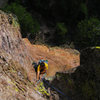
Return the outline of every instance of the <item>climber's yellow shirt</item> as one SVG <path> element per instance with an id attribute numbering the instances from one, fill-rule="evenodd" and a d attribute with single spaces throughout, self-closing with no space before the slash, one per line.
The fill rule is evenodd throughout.
<path id="1" fill-rule="evenodd" d="M 45 64 L 45 68 L 41 68 L 39 63 L 39 66 L 38 64 L 37 72 L 42 71 L 40 70 L 46 71 L 48 68 L 48 64 L 47 63 L 43 63 Z"/>

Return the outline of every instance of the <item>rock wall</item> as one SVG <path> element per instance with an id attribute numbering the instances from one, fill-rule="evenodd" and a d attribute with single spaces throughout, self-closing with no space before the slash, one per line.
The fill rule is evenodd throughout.
<path id="1" fill-rule="evenodd" d="M 38 62 L 38 60 L 43 59 L 48 59 L 49 63 L 49 70 L 47 72 L 47 76 L 54 76 L 56 72 L 65 72 L 73 68 L 75 68 L 79 66 L 80 64 L 80 54 L 77 50 L 69 49 L 53 48 L 49 48 L 45 46 L 41 45 L 32 45 L 29 41 L 28 39 L 22 39 L 20 31 L 20 25 L 17 23 L 16 18 L 14 18 L 12 14 L 5 14 L 4 12 L 0 11 L 0 49 L 7 53 L 7 54 L 11 56 L 5 57 L 4 57 L 6 60 L 7 61 L 10 59 L 14 59 L 12 60 L 16 61 L 26 70 L 29 80 L 33 81 L 36 77 L 36 73 L 34 71 L 32 64 L 33 61 Z"/>
<path id="2" fill-rule="evenodd" d="M 13 22 L 14 20 L 12 15 L 6 15 L 5 13 L 1 12 L 0 13 L 0 49 L 1 49 L 11 56 L 11 58 L 7 57 L 4 58 L 8 61 L 10 59 L 12 59 L 16 61 L 21 64 L 21 66 L 25 69 L 28 74 L 27 74 L 29 79 L 32 81 L 33 79 L 33 72 L 34 74 L 32 67 L 31 57 L 27 49 L 26 48 L 25 44 L 23 43 L 22 38 L 20 33 L 20 29 L 18 25 L 15 26 Z M 10 22 L 9 20 L 10 18 Z"/>
<path id="3" fill-rule="evenodd" d="M 35 62 L 39 62 L 37 61 L 41 59 L 46 59 L 48 60 L 49 68 L 47 72 L 47 76 L 53 76 L 57 73 L 55 72 L 66 72 L 64 73 L 68 72 L 68 70 L 75 68 L 79 66 L 80 66 L 80 54 L 77 50 L 71 49 L 66 49 L 56 48 L 52 48 L 42 45 L 32 45 L 26 37 L 25 39 L 23 39 L 24 42 L 28 50 L 31 54 L 31 55 L 34 59 Z"/>

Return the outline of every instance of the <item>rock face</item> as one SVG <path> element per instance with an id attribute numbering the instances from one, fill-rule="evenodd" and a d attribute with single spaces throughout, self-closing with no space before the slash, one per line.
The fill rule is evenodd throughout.
<path id="1" fill-rule="evenodd" d="M 34 89 L 34 84 L 30 82 L 27 78 L 28 77 L 32 82 L 33 80 L 34 72 L 32 68 L 31 59 L 30 55 L 23 41 L 22 40 L 20 33 L 20 29 L 17 23 L 17 25 L 16 25 L 12 22 L 14 21 L 12 17 L 12 15 L 8 15 L 1 11 L 0 12 L 0 100 L 44 100 L 46 99 L 42 97 L 38 94 L 36 92 Z M 7 19 L 10 18 L 10 21 Z"/>
<path id="2" fill-rule="evenodd" d="M 93 47 L 91 48 L 87 48 L 81 51 L 81 57 L 80 55 L 81 59 L 80 58 L 81 62 L 81 65 L 72 76 L 76 85 L 76 90 L 74 91 L 79 90 L 81 91 L 78 91 L 79 96 L 77 96 L 73 99 L 76 100 L 80 100 L 80 98 L 82 98 L 81 100 L 99 100 L 100 98 L 100 91 L 99 93 L 100 89 L 100 46 L 99 48 Z"/>
<path id="3" fill-rule="evenodd" d="M 69 75 L 70 74 L 59 73 L 56 78 L 52 81 L 53 86 L 58 89 L 59 88 L 63 93 L 67 94 L 66 96 L 71 98 L 71 100 L 99 100 L 100 98 L 100 47 L 98 48 L 92 47 L 94 48 L 87 48 L 81 51 L 80 60 L 81 64 L 80 67 L 77 68 L 75 72 Z M 67 100 L 66 98 L 64 99 L 60 99 L 63 100 Z M 61 96 L 60 92 L 59 95 L 60 96 Z M 65 96 L 61 97 L 64 98 L 64 97 Z"/>
<path id="4" fill-rule="evenodd" d="M 29 41 L 29 40 L 25 38 L 26 39 L 23 39 L 24 42 L 28 50 L 31 54 L 31 55 L 34 59 L 34 61 L 38 62 L 38 60 L 43 59 L 47 59 L 48 61 L 49 66 L 49 70 L 47 71 L 47 75 L 49 76 L 53 76 L 57 73 L 55 72 L 65 72 L 65 74 L 68 70 L 78 67 L 80 64 L 80 55 L 78 51 L 76 50 L 69 49 L 53 48 L 49 48 L 43 45 L 32 45 Z"/>
<path id="5" fill-rule="evenodd" d="M 80 55 L 78 51 L 70 49 L 64 49 L 66 50 L 59 48 L 49 48 L 45 46 L 37 45 L 33 45 L 27 40 L 29 39 L 23 39 L 23 41 L 20 33 L 20 29 L 18 24 L 15 19 L 14 19 L 12 15 L 8 15 L 2 14 L 3 12 L 0 15 L 0 48 L 10 55 L 12 57 L 6 59 L 12 59 L 20 63 L 26 71 L 28 75 L 28 78 L 32 81 L 33 81 L 33 77 L 35 77 L 35 73 L 33 69 L 32 64 L 33 60 L 37 62 L 40 59 L 48 59 L 49 63 L 49 69 L 47 73 L 48 73 L 48 76 L 54 76 L 56 72 L 64 72 L 72 68 L 74 68 L 80 65 Z"/>
<path id="6" fill-rule="evenodd" d="M 32 45 L 29 41 L 28 39 L 22 39 L 20 31 L 20 26 L 18 23 L 16 18 L 11 14 L 7 14 L 1 11 L 0 12 L 0 100 L 45 100 L 45 99 L 41 97 L 34 91 L 33 84 L 29 82 L 34 82 L 35 77 L 36 79 L 36 74 L 32 65 L 33 61 L 38 62 L 38 60 L 43 59 L 47 59 L 49 63 L 49 70 L 47 71 L 47 75 L 48 77 L 53 76 L 55 76 L 56 72 L 65 72 L 73 68 L 75 68 L 79 66 L 80 64 L 80 55 L 78 51 L 70 49 L 53 48 L 49 48 L 45 46 L 41 45 Z M 29 81 L 27 80 L 31 80 Z M 5 95 L 6 94 L 8 95 Z"/>
<path id="7" fill-rule="evenodd" d="M 16 61 L 21 64 L 26 71 L 27 73 L 31 73 L 29 74 L 27 74 L 29 79 L 32 81 L 33 77 L 33 71 L 32 66 L 31 57 L 27 49 L 26 48 L 26 47 L 22 40 L 20 32 L 20 29 L 17 23 L 15 27 L 15 23 L 14 25 L 15 22 L 13 21 L 15 21 L 12 16 L 13 15 L 7 15 L 2 12 L 1 11 L 0 18 L 0 49 L 1 49 L 11 56 L 11 58 L 7 57 L 4 58 L 8 61 L 10 59 L 12 59 Z M 10 20 L 10 21 L 8 20 L 9 18 Z"/>
<path id="8" fill-rule="evenodd" d="M 8 64 L 4 58 L 0 56 L 0 100 L 46 100 L 46 99 L 42 97 L 34 91 L 34 86 L 31 82 L 27 80 L 27 76 L 25 71 L 24 70 L 20 65 L 20 64 L 17 63 L 12 61 L 11 59 Z M 2 51 L 2 53 L 5 57 L 5 55 L 9 56 L 7 54 Z M 1 51 L 0 54 L 1 56 Z"/>

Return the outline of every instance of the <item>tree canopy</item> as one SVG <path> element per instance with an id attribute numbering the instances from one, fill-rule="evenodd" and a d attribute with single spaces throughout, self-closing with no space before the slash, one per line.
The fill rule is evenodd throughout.
<path id="1" fill-rule="evenodd" d="M 99 14 L 100 8 L 100 0 L 77 0 L 29 0 L 9 0 L 8 3 L 4 9 L 8 10 L 6 11 L 10 11 L 13 13 L 17 15 L 19 22 L 21 26 L 22 34 L 23 38 L 27 36 L 27 34 L 31 33 L 31 39 L 33 39 L 34 40 L 36 36 L 37 36 L 42 39 L 41 37 L 45 37 L 46 38 L 45 43 L 47 43 L 46 41 L 48 40 L 48 44 L 50 43 L 54 45 L 61 45 L 71 43 L 73 42 L 75 46 L 79 48 L 84 47 L 90 46 L 99 45 L 100 41 L 99 39 L 100 33 L 99 26 L 100 28 L 100 12 Z M 49 32 L 45 34 L 46 33 L 42 32 L 39 33 L 40 27 L 44 24 L 49 28 L 51 29 L 52 27 L 54 30 L 54 32 Z M 50 41 L 48 37 L 49 36 L 51 37 Z M 39 36 L 37 35 L 41 35 Z"/>

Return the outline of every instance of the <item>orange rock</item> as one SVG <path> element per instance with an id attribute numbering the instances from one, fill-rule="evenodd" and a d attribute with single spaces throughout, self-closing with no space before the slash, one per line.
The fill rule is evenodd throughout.
<path id="1" fill-rule="evenodd" d="M 38 62 L 39 59 L 48 59 L 49 63 L 47 64 L 49 64 L 49 68 L 47 72 L 47 75 L 50 76 L 54 76 L 56 72 L 64 72 L 72 68 L 77 67 L 80 65 L 80 56 L 79 52 L 73 49 L 69 49 L 53 48 L 51 49 L 43 45 L 33 45 L 27 40 L 29 39 L 24 38 L 23 40 L 26 46 L 32 57 L 33 59 L 34 57 L 34 61 Z"/>

